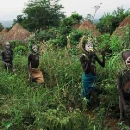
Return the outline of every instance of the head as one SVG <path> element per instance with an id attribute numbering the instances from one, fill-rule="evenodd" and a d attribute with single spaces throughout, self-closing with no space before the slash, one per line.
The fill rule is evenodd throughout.
<path id="1" fill-rule="evenodd" d="M 126 65 L 130 67 L 130 50 L 129 50 L 122 52 L 122 57 Z"/>
<path id="2" fill-rule="evenodd" d="M 82 42 L 82 48 L 85 52 L 89 52 L 94 50 L 93 45 L 92 38 L 88 36 L 88 39 L 84 39 Z"/>
<path id="3" fill-rule="evenodd" d="M 85 50 L 88 52 L 93 51 L 93 44 L 91 43 L 86 43 L 85 46 Z"/>
<path id="4" fill-rule="evenodd" d="M 8 49 L 12 48 L 11 47 L 9 42 L 7 41 L 5 44 L 5 48 Z"/>
<path id="5" fill-rule="evenodd" d="M 35 44 L 34 44 L 31 46 L 31 50 L 35 53 L 39 52 L 38 51 L 38 46 Z"/>

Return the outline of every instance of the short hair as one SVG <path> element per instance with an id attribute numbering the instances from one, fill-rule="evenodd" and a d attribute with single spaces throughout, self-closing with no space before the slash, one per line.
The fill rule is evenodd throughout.
<path id="1" fill-rule="evenodd" d="M 122 57 L 124 61 L 129 57 L 130 57 L 130 50 L 125 50 L 127 51 L 122 52 Z"/>
<path id="2" fill-rule="evenodd" d="M 11 44 L 7 41 L 6 40 L 5 45 L 9 45 Z"/>

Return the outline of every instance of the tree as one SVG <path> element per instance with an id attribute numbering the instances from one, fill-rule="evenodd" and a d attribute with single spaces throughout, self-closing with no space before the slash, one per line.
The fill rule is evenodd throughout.
<path id="1" fill-rule="evenodd" d="M 70 17 L 64 18 L 62 22 L 62 26 L 67 26 L 71 27 L 76 24 L 79 24 L 83 18 L 81 14 L 80 16 L 78 13 L 73 13 Z"/>
<path id="2" fill-rule="evenodd" d="M 21 24 L 22 26 L 23 18 L 24 20 L 23 15 L 17 15 L 17 19 L 13 19 L 13 22 L 12 26 L 16 24 L 17 23 Z"/>
<path id="3" fill-rule="evenodd" d="M 115 9 L 112 13 L 106 13 L 103 15 L 104 16 L 100 18 L 98 23 L 96 25 L 100 32 L 103 33 L 108 33 L 112 34 L 113 32 L 119 25 L 124 19 L 126 17 L 129 15 L 130 15 L 130 10 L 127 10 L 125 13 L 125 9 L 121 8 L 123 7 L 118 7 L 116 11 Z"/>
<path id="4" fill-rule="evenodd" d="M 87 17 L 86 15 L 85 20 L 87 20 L 91 23 L 93 23 L 93 16 L 91 14 L 87 14 Z"/>
<path id="5" fill-rule="evenodd" d="M 27 3 L 27 7 L 23 10 L 24 16 L 23 14 L 22 22 L 21 24 L 27 29 L 31 31 L 39 30 L 44 29 L 45 29 L 49 28 L 53 26 L 54 27 L 59 26 L 61 19 L 65 17 L 64 13 L 62 12 L 61 11 L 62 7 L 63 9 L 62 5 L 60 5 L 58 4 L 59 0 L 32 0 Z M 18 21 L 18 18 L 17 19 Z"/>
<path id="6" fill-rule="evenodd" d="M 4 28 L 1 22 L 0 25 L 0 30 L 1 32 L 3 28 Z"/>

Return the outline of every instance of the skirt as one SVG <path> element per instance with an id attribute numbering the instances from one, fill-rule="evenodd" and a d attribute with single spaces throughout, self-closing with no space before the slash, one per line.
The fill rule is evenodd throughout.
<path id="1" fill-rule="evenodd" d="M 37 68 L 31 68 L 31 71 L 30 76 L 32 81 L 35 81 L 41 84 L 44 83 L 44 79 L 43 76 L 42 71 L 41 71 Z"/>
<path id="2" fill-rule="evenodd" d="M 83 73 L 82 76 L 82 96 L 88 98 L 86 99 L 90 99 L 91 93 L 95 88 L 95 84 L 96 76 L 93 76 L 91 73 L 87 74 Z"/>

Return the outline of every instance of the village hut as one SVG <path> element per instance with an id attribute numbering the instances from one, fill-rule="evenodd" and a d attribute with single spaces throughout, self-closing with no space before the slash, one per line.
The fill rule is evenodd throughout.
<path id="1" fill-rule="evenodd" d="M 31 34 L 31 32 L 30 32 L 25 29 L 18 23 L 17 22 L 7 34 L 4 39 L 4 42 L 9 41 L 16 40 L 17 41 L 21 41 L 25 43 L 28 41 L 28 38 Z"/>
<path id="2" fill-rule="evenodd" d="M 8 31 L 6 31 L 8 30 L 4 28 L 0 33 L 0 44 L 1 44 Z"/>
<path id="3" fill-rule="evenodd" d="M 8 32 L 7 29 L 3 28 L 5 29 L 2 29 L 1 33 L 0 31 L 0 36 L 7 33 Z"/>
<path id="4" fill-rule="evenodd" d="M 126 17 L 119 25 L 115 30 L 112 35 L 112 36 L 115 35 L 119 36 L 119 37 L 123 38 L 125 34 L 128 30 L 130 26 L 130 17 Z"/>
<path id="5" fill-rule="evenodd" d="M 78 29 L 79 28 L 81 24 L 74 24 L 73 27 L 74 29 Z"/>
<path id="6" fill-rule="evenodd" d="M 84 30 L 88 30 L 92 31 L 94 36 L 98 36 L 102 34 L 96 29 L 95 25 L 86 20 L 79 26 L 79 29 Z"/>

